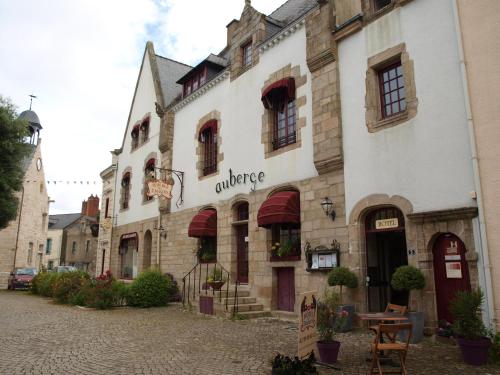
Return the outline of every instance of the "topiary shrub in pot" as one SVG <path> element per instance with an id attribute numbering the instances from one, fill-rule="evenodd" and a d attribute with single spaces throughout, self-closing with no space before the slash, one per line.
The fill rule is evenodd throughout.
<path id="1" fill-rule="evenodd" d="M 340 300 L 339 305 L 337 308 L 337 313 L 345 311 L 344 315 L 346 316 L 344 326 L 340 328 L 339 332 L 346 332 L 352 330 L 353 319 L 354 315 L 354 305 L 350 304 L 343 304 L 343 286 L 353 289 L 358 286 L 358 279 L 355 273 L 346 267 L 337 267 L 332 269 L 328 275 L 328 284 L 331 286 L 339 286 L 339 295 Z"/>
<path id="2" fill-rule="evenodd" d="M 397 268 L 392 277 L 391 281 L 391 285 L 394 289 L 409 292 L 408 319 L 412 324 L 413 326 L 412 330 L 411 343 L 418 343 L 423 339 L 424 321 L 424 313 L 416 311 L 415 301 L 414 290 L 422 290 L 425 286 L 425 278 L 422 272 L 417 267 L 406 265 Z"/>
<path id="3" fill-rule="evenodd" d="M 461 351 L 464 362 L 471 365 L 478 366 L 486 364 L 488 359 L 488 352 L 491 345 L 491 341 L 487 334 L 487 330 L 481 318 L 481 307 L 484 297 L 482 291 L 479 289 L 475 291 L 458 291 L 455 296 L 450 305 L 450 310 L 454 319 L 452 326 L 456 339 Z"/>

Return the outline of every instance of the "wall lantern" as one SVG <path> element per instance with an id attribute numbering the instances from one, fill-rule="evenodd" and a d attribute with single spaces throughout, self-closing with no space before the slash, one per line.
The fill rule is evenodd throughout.
<path id="1" fill-rule="evenodd" d="M 327 197 L 325 197 L 321 203 L 321 205 L 326 215 L 331 217 L 332 221 L 335 220 L 336 214 L 334 210 L 333 209 L 333 202 Z"/>

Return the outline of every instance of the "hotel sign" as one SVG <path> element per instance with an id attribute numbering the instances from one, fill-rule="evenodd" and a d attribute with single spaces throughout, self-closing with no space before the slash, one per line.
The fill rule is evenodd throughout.
<path id="1" fill-rule="evenodd" d="M 376 220 L 375 225 L 375 226 L 377 230 L 382 229 L 387 229 L 398 228 L 399 226 L 398 218 L 390 218 L 392 219 L 388 219 Z"/>
<path id="2" fill-rule="evenodd" d="M 147 195 L 150 197 L 156 196 L 161 197 L 163 197 L 167 199 L 171 199 L 172 197 L 172 192 L 173 184 L 170 184 L 164 181 L 154 179 L 148 182 L 148 190 Z"/>
<path id="3" fill-rule="evenodd" d="M 311 351 L 316 351 L 317 333 L 317 303 L 316 292 L 307 292 L 299 295 L 300 307 L 300 323 L 298 333 L 298 357 L 302 359 L 310 355 Z"/>

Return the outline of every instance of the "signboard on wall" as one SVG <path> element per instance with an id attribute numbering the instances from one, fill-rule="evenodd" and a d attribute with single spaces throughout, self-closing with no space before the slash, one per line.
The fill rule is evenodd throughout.
<path id="1" fill-rule="evenodd" d="M 446 262 L 446 276 L 447 278 L 460 279 L 462 278 L 462 273 L 461 262 Z"/>
<path id="2" fill-rule="evenodd" d="M 172 197 L 172 192 L 173 184 L 170 184 L 164 181 L 154 179 L 148 182 L 148 190 L 147 195 L 150 197 L 156 196 L 161 197 L 163 197 L 167 199 L 171 199 Z"/>
<path id="3" fill-rule="evenodd" d="M 313 291 L 299 294 L 300 307 L 300 311 L 298 337 L 298 357 L 303 358 L 308 357 L 313 350 L 317 358 L 317 351 L 316 347 L 317 337 L 317 293 Z"/>
<path id="4" fill-rule="evenodd" d="M 376 219 L 375 226 L 377 230 L 384 229 L 388 229 L 397 228 L 399 227 L 399 223 L 398 218 L 393 218 L 389 219 L 385 219 L 377 220 Z"/>

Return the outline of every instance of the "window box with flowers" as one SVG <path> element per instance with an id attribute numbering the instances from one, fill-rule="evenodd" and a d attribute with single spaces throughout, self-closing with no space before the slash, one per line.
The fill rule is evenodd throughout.
<path id="1" fill-rule="evenodd" d="M 300 228 L 288 225 L 281 225 L 277 227 L 273 227 L 273 241 L 270 250 L 270 262 L 285 261 L 297 261 L 301 259 L 300 234 Z"/>
<path id="2" fill-rule="evenodd" d="M 200 245 L 197 251 L 197 255 L 199 263 L 217 263 L 217 254 L 216 237 L 200 237 Z"/>

